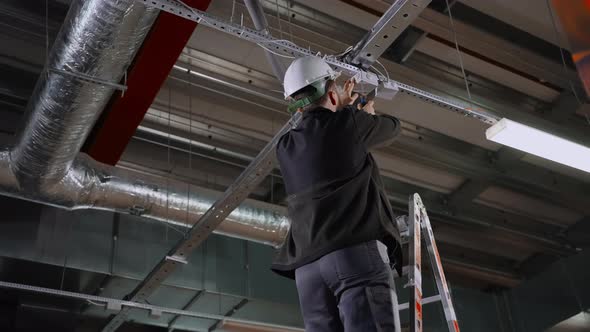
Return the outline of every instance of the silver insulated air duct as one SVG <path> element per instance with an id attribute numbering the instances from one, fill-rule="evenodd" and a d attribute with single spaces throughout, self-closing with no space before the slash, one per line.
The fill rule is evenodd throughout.
<path id="1" fill-rule="evenodd" d="M 17 186 L 14 177 L 6 176 L 8 172 L 0 172 L 0 189 L 6 194 L 8 190 L 12 190 L 10 196 L 30 200 L 71 210 L 84 209 L 98 209 L 142 216 L 161 221 L 179 227 L 189 227 L 201 217 L 222 193 L 202 188 L 171 179 L 158 177 L 99 163 L 81 152 L 75 159 L 64 178 L 48 187 L 46 191 L 33 193 L 14 190 Z M 248 199 L 229 215 L 216 230 L 216 233 L 278 247 L 283 241 L 288 231 L 290 223 L 282 207 Z M 0 153 L 0 167 L 5 171 L 8 165 L 7 152 Z"/>
<path id="2" fill-rule="evenodd" d="M 72 210 L 92 208 L 144 216 L 177 225 L 190 226 L 206 211 L 221 194 L 184 183 L 101 164 L 79 151 L 81 146 L 117 87 L 110 83 L 118 83 L 159 13 L 134 0 L 74 0 L 53 47 L 45 70 L 37 84 L 27 107 L 26 123 L 14 148 L 0 151 L 0 194 L 33 201 Z M 217 229 L 217 233 L 277 246 L 282 242 L 289 228 L 289 222 L 282 209 L 263 203 L 248 201 L 233 212 Z"/>
<path id="3" fill-rule="evenodd" d="M 26 124 L 20 135 L 18 142 L 10 153 L 12 161 L 11 166 L 21 185 L 27 187 L 44 185 L 61 179 L 74 159 L 100 114 L 110 99 L 115 89 L 113 84 L 118 84 L 150 29 L 159 11 L 147 7 L 134 0 L 75 0 L 72 4 L 54 44 L 44 71 L 41 75 L 27 106 Z"/>

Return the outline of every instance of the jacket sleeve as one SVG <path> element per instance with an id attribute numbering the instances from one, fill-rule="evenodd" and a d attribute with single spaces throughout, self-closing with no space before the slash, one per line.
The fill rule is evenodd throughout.
<path id="1" fill-rule="evenodd" d="M 401 125 L 399 120 L 393 116 L 385 115 L 372 115 L 360 110 L 356 110 L 350 107 L 350 110 L 358 138 L 365 146 L 367 150 L 371 150 L 383 146 L 390 144 L 401 132 Z"/>

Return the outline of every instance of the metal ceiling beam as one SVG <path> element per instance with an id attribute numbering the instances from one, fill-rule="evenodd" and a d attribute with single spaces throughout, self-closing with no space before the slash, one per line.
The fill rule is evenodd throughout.
<path id="1" fill-rule="evenodd" d="M 456 19 L 455 24 L 455 30 L 458 38 L 463 45 L 469 45 L 470 50 L 494 59 L 515 69 L 524 71 L 530 75 L 538 78 L 540 82 L 550 82 L 559 86 L 564 89 L 570 89 L 570 80 L 580 87 L 575 71 L 569 70 L 564 74 L 562 65 L 551 61 L 540 55 L 526 49 L 507 40 L 499 38 L 480 29 L 476 29 Z M 449 40 L 453 40 L 453 31 L 450 26 L 449 20 L 446 14 L 427 8 L 422 13 L 413 23 L 414 26 L 424 31 Z"/>
<path id="2" fill-rule="evenodd" d="M 422 39 L 426 37 L 427 33 L 413 27 L 410 27 L 404 31 L 404 32 L 387 50 L 387 56 L 391 58 L 394 62 L 402 63 L 406 61 L 413 53 L 417 45 Z"/>
<path id="3" fill-rule="evenodd" d="M 448 195 L 448 203 L 453 206 L 458 207 L 462 206 L 462 205 L 471 203 L 473 200 L 475 198 L 487 188 L 492 184 L 489 182 L 476 179 L 468 179 L 457 189 L 455 191 Z"/>
<path id="4" fill-rule="evenodd" d="M 432 0 L 395 0 L 385 13 L 379 19 L 363 38 L 358 42 L 346 56 L 345 61 L 358 66 L 362 68 L 367 69 L 377 61 L 380 57 L 422 11 Z"/>

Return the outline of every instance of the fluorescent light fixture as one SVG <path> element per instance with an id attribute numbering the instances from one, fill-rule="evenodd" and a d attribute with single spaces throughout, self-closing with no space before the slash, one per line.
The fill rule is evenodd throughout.
<path id="1" fill-rule="evenodd" d="M 487 129 L 486 134 L 487 139 L 531 154 L 582 170 L 590 173 L 590 148 L 567 140 L 540 130 L 522 124 L 505 118 L 503 118 L 498 123 Z"/>

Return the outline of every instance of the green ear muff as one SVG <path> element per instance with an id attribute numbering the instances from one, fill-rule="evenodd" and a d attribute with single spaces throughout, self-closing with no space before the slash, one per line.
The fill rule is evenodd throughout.
<path id="1" fill-rule="evenodd" d="M 321 81 L 311 84 L 315 89 L 314 93 L 308 96 L 301 99 L 292 101 L 288 106 L 288 112 L 292 115 L 299 109 L 309 105 L 315 102 L 325 95 L 325 90 L 326 80 L 319 80 Z"/>

